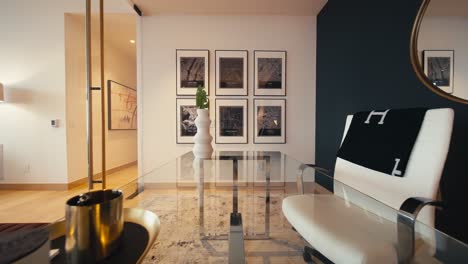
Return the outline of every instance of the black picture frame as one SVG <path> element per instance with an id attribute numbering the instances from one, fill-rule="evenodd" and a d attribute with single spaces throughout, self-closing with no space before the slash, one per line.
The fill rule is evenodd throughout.
<path id="1" fill-rule="evenodd" d="M 422 55 L 422 65 L 423 71 L 428 80 L 436 87 L 449 94 L 453 94 L 455 88 L 454 84 L 455 78 L 455 50 L 423 50 Z M 448 64 L 450 71 L 448 76 L 448 80 L 443 79 L 437 80 L 434 79 L 429 72 L 432 67 L 429 67 L 431 57 L 432 58 L 449 59 Z M 442 71 L 437 72 L 439 73 L 434 72 L 435 75 L 442 77 L 443 75 Z"/>
<path id="2" fill-rule="evenodd" d="M 253 84 L 254 96 L 274 96 L 272 97 L 281 96 L 287 96 L 287 50 L 254 50 L 254 57 L 253 55 L 254 63 Z M 258 87 L 258 58 L 282 58 L 282 66 L 281 79 L 281 89 L 266 89 Z"/>
<path id="3" fill-rule="evenodd" d="M 188 137 L 183 140 L 182 139 L 183 136 L 180 135 L 179 126 L 180 125 L 180 121 L 179 102 L 184 101 L 189 101 L 193 102 L 189 105 L 193 105 L 196 109 L 196 99 L 192 97 L 193 98 L 186 97 L 182 97 L 184 98 L 176 98 L 176 116 L 175 120 L 176 128 L 176 144 L 194 144 L 193 139 L 194 136 Z M 210 109 L 210 108 L 211 107 L 207 108 Z"/>
<path id="4" fill-rule="evenodd" d="M 255 98 L 253 101 L 253 128 L 253 144 L 287 144 L 287 104 L 286 99 L 274 98 Z M 269 137 L 268 140 L 258 140 L 261 138 L 257 136 L 257 107 L 259 101 L 272 102 L 284 102 L 283 105 L 279 105 L 282 107 L 281 112 L 282 119 L 281 126 L 282 124 L 281 130 L 284 131 L 283 135 L 279 137 Z M 273 104 L 272 104 L 272 106 L 278 106 Z"/>
<path id="5" fill-rule="evenodd" d="M 215 96 L 248 96 L 249 82 L 249 70 L 248 72 L 249 59 L 248 50 L 215 50 Z M 218 72 L 221 68 L 218 58 L 242 58 L 244 63 L 242 71 L 243 71 L 243 87 L 235 88 L 221 88 L 219 83 L 220 79 L 220 72 Z"/>
<path id="6" fill-rule="evenodd" d="M 248 109 L 248 99 L 230 98 L 216 98 L 215 101 L 215 144 L 248 144 Z M 244 102 L 242 106 L 244 107 L 243 112 L 243 125 L 244 123 L 242 140 L 237 141 L 233 140 L 229 140 L 221 141 L 223 138 L 227 138 L 229 137 L 224 137 L 222 138 L 218 135 L 219 129 L 218 127 L 220 123 L 218 112 L 219 102 L 223 101 L 240 102 Z M 239 104 L 235 104 L 232 106 L 239 106 Z"/>
<path id="7" fill-rule="evenodd" d="M 138 108 L 136 100 L 137 96 L 137 91 L 136 89 L 118 82 L 113 80 L 107 80 L 107 103 L 108 107 L 107 108 L 108 126 L 108 130 L 116 131 L 121 130 L 137 130 L 138 126 L 137 122 L 135 128 L 115 128 L 112 123 L 112 105 L 113 107 L 112 98 L 112 84 L 119 85 L 119 86 L 130 90 L 134 92 L 135 92 L 135 108 L 132 113 L 136 119 L 136 123 L 138 119 L 138 111 L 137 113 Z"/>
<path id="8" fill-rule="evenodd" d="M 210 51 L 207 49 L 176 49 L 176 96 L 196 96 L 196 91 L 198 87 L 193 87 L 187 88 L 181 86 L 180 62 L 179 58 L 184 56 L 189 56 L 204 57 L 204 86 L 208 96 L 210 92 Z"/>

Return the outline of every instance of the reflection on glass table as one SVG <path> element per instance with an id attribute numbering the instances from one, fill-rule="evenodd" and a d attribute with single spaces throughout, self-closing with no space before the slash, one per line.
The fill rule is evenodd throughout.
<path id="1" fill-rule="evenodd" d="M 124 207 L 140 207 L 155 212 L 161 219 L 161 232 L 156 243 L 147 255 L 147 260 L 162 263 L 246 263 L 303 263 L 302 249 L 306 243 L 292 228 L 282 213 L 281 207 L 283 198 L 303 192 L 322 195 L 323 199 L 333 196 L 332 186 L 353 195 L 340 197 L 343 201 L 343 208 L 325 208 L 316 207 L 317 213 L 326 217 L 327 210 L 335 210 L 348 209 L 366 221 L 354 223 L 353 229 L 362 230 L 362 237 L 348 237 L 357 242 L 372 241 L 373 246 L 387 250 L 396 257 L 411 247 L 411 229 L 398 223 L 398 211 L 337 181 L 318 170 L 311 168 L 289 156 L 279 152 L 241 151 L 219 151 L 214 153 L 211 159 L 198 160 L 193 157 L 192 153 L 187 153 L 147 173 L 133 182 L 122 187 L 125 197 Z M 468 249 L 466 245 L 424 224 L 417 221 L 415 225 L 415 251 L 411 263 L 450 263 L 468 260 Z M 347 235 L 346 225 L 339 225 L 350 219 L 324 219 L 324 221 L 336 221 L 339 232 Z M 297 178 L 303 178 L 304 185 L 298 184 Z"/>

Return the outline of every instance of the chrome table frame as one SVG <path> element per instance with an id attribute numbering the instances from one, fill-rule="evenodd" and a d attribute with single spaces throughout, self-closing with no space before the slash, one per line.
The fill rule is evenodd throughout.
<path id="1" fill-rule="evenodd" d="M 199 203 L 199 209 L 200 217 L 199 221 L 200 229 L 200 236 L 202 240 L 229 240 L 229 263 L 245 263 L 245 253 L 244 240 L 264 240 L 270 238 L 270 171 L 271 167 L 270 158 L 268 155 L 257 155 L 253 156 L 243 155 L 219 155 L 212 159 L 195 159 L 194 161 L 195 173 L 198 179 Z M 215 235 L 206 234 L 204 226 L 204 160 L 232 160 L 233 164 L 233 207 L 230 216 L 230 229 L 229 234 Z M 265 212 L 265 234 L 256 235 L 244 235 L 242 220 L 242 215 L 238 209 L 238 192 L 239 188 L 238 183 L 238 162 L 241 160 L 264 160 L 266 163 L 265 177 L 266 175 L 266 197 L 265 201 L 266 205 Z"/>

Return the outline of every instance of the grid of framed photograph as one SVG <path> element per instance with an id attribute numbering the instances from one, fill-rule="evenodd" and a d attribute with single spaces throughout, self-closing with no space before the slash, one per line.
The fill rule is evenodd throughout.
<path id="1" fill-rule="evenodd" d="M 244 144 L 248 143 L 248 120 L 247 116 L 248 110 L 248 106 L 247 99 L 215 99 L 215 118 L 216 122 L 215 143 L 220 144 Z"/>
<path id="2" fill-rule="evenodd" d="M 268 51 L 254 50 L 254 96 L 286 96 L 286 51 Z"/>
<path id="3" fill-rule="evenodd" d="M 226 98 L 216 98 L 215 103 L 215 144 L 248 144 L 248 98 L 241 98 L 249 94 L 248 50 L 215 50 L 215 96 L 231 96 Z M 176 144 L 192 144 L 197 131 L 195 120 L 197 116 L 196 98 L 184 96 L 195 96 L 198 87 L 204 87 L 209 96 L 209 63 L 210 51 L 203 49 L 176 49 L 176 95 L 183 98 L 176 98 Z M 253 144 L 286 144 L 286 98 L 280 99 L 254 98 L 253 103 Z M 287 56 L 286 51 L 270 50 L 254 50 L 253 91 L 255 96 L 286 96 L 286 70 Z"/>
<path id="4" fill-rule="evenodd" d="M 216 50 L 215 53 L 215 91 L 216 96 L 222 96 L 233 95 L 244 96 L 248 95 L 248 50 Z"/>
<path id="5" fill-rule="evenodd" d="M 195 120 L 198 116 L 197 112 L 196 101 L 194 98 L 177 98 L 176 101 L 176 124 L 177 138 L 176 142 L 179 144 L 193 144 L 193 138 L 197 132 L 197 128 L 195 124 Z"/>
<path id="6" fill-rule="evenodd" d="M 423 66 L 425 74 L 434 86 L 436 86 L 445 92 L 452 94 L 454 89 L 453 81 L 454 79 L 454 50 L 423 50 Z"/>
<path id="7" fill-rule="evenodd" d="M 286 99 L 254 99 L 254 143 L 261 144 L 282 144 L 286 143 Z"/>
<path id="8" fill-rule="evenodd" d="M 176 95 L 182 95 L 180 96 L 191 95 L 195 95 L 196 91 L 199 86 L 204 87 L 209 95 L 209 50 L 194 50 L 176 49 Z"/>

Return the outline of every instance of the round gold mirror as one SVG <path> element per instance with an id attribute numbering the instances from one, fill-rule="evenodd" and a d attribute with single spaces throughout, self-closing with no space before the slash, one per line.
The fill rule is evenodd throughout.
<path id="1" fill-rule="evenodd" d="M 468 0 L 423 0 L 422 4 L 414 24 L 411 39 L 410 53 L 412 66 L 420 80 L 432 91 L 441 96 L 460 103 L 468 104 Z"/>

